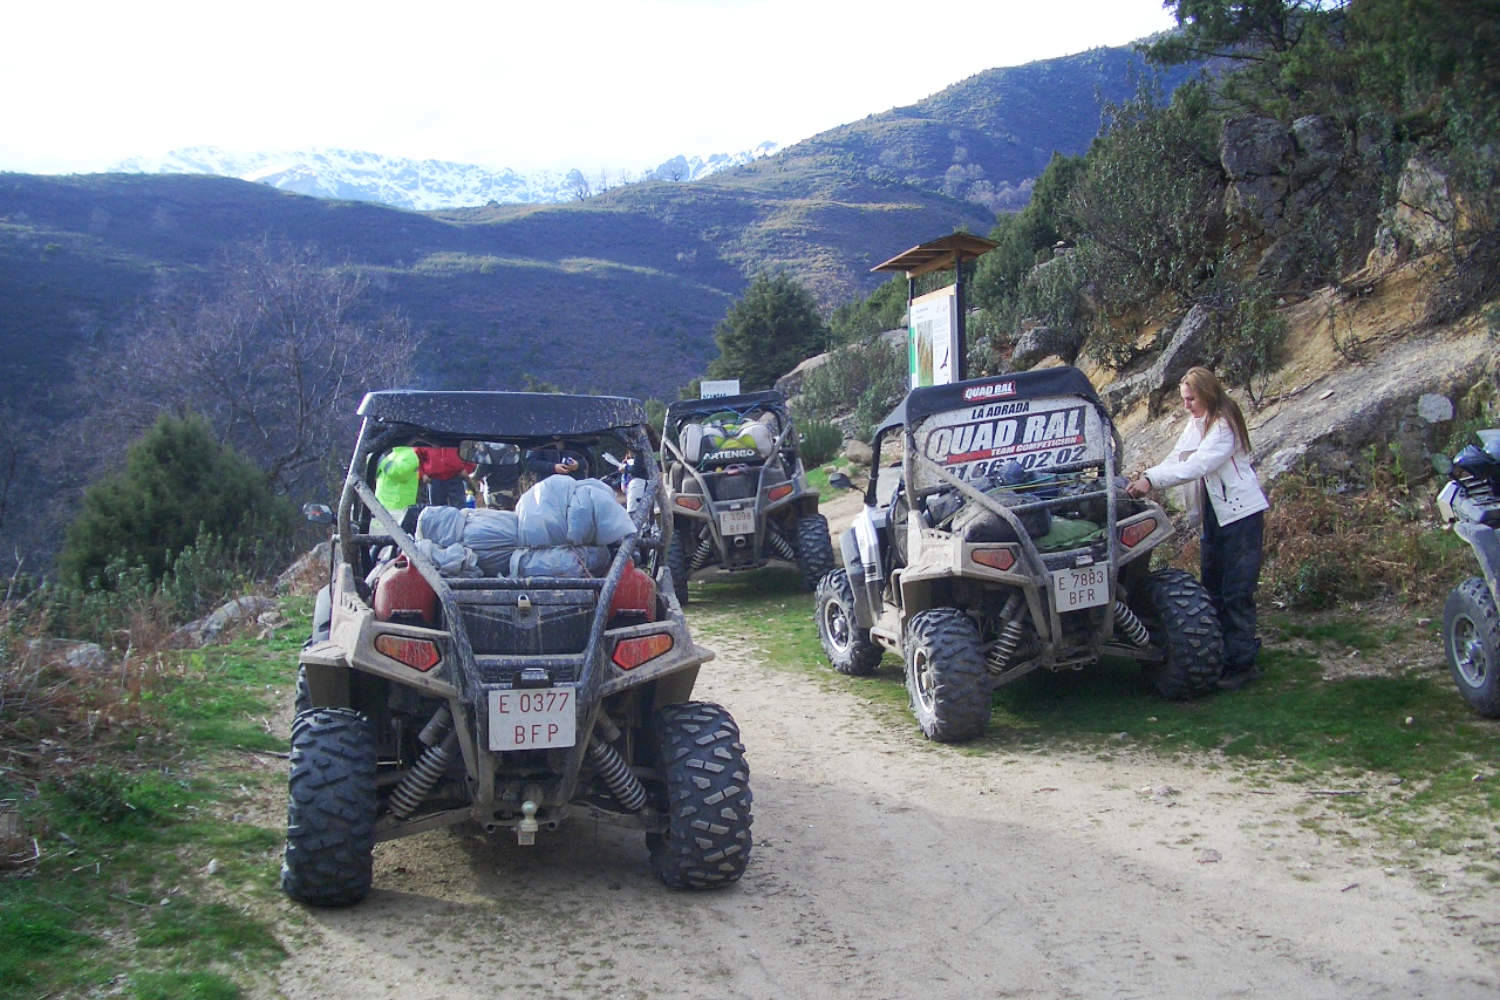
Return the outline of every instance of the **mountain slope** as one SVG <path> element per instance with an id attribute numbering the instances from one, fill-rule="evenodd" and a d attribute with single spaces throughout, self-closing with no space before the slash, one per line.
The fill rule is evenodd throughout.
<path id="1" fill-rule="evenodd" d="M 316 246 L 332 261 L 359 267 L 373 278 L 380 305 L 400 307 L 428 337 L 421 377 L 432 386 L 520 387 L 528 375 L 571 388 L 665 396 L 702 370 L 715 352 L 711 330 L 757 270 L 784 268 L 808 285 L 826 308 L 869 291 L 881 282 L 868 268 L 913 244 L 960 229 L 985 233 L 994 219 L 988 204 L 1023 200 L 1032 178 L 1055 151 L 1081 153 L 1098 127 L 1101 102 L 1130 94 L 1141 60 L 1127 49 L 1100 51 L 977 75 L 921 102 L 840 127 L 766 158 L 692 182 L 643 181 L 559 205 L 505 205 L 415 214 L 365 202 L 302 197 L 258 184 L 209 176 L 112 174 L 70 177 L 0 176 L 0 344 L 29 377 L 64 380 L 71 352 L 83 340 L 113 335 L 154 280 L 195 281 L 226 246 L 273 237 Z"/>

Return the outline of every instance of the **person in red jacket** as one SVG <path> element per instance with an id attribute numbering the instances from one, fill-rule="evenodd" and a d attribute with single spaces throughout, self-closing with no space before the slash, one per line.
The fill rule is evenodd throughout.
<path id="1" fill-rule="evenodd" d="M 432 505 L 446 505 L 460 508 L 466 506 L 467 482 L 477 469 L 475 464 L 461 459 L 455 447 L 416 446 L 414 450 L 418 456 L 421 479 L 426 488 L 426 501 Z"/>
<path id="2" fill-rule="evenodd" d="M 1127 486 L 1130 496 L 1145 497 L 1151 490 L 1183 485 L 1187 517 L 1201 524 L 1201 580 L 1218 613 L 1224 640 L 1224 667 L 1219 687 L 1234 690 L 1260 675 L 1254 663 L 1261 643 L 1257 637 L 1255 593 L 1261 568 L 1264 518 L 1269 505 L 1252 465 L 1249 437 L 1243 413 L 1217 377 L 1207 367 L 1191 367 L 1178 386 L 1190 419 L 1166 461 L 1147 469 Z"/>

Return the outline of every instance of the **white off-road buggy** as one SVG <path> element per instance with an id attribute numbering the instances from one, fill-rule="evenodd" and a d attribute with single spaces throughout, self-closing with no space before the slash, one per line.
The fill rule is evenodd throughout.
<path id="1" fill-rule="evenodd" d="M 358 411 L 363 421 L 337 511 L 314 505 L 311 516 L 335 523 L 329 584 L 320 595 L 310 638 L 300 654 L 282 887 L 293 898 L 316 905 L 352 905 L 370 892 L 374 842 L 464 823 L 529 844 L 570 820 L 584 818 L 643 831 L 655 875 L 673 887 L 714 887 L 739 879 L 751 852 L 751 790 L 738 727 L 722 706 L 690 699 L 700 665 L 713 656 L 691 638 L 666 565 L 651 573 L 670 528 L 641 402 L 632 399 L 521 393 L 391 391 L 367 394 Z M 629 513 L 599 480 L 551 476 L 524 493 L 514 509 L 387 508 L 378 497 L 383 459 L 406 448 L 447 448 L 474 465 L 474 477 L 560 439 L 597 467 L 606 454 L 633 452 L 644 483 Z"/>
<path id="2" fill-rule="evenodd" d="M 780 391 L 765 391 L 677 402 L 668 407 L 663 430 L 661 455 L 674 527 L 667 556 L 680 602 L 687 603 L 689 575 L 713 566 L 730 572 L 756 569 L 778 559 L 797 566 L 809 591 L 836 565 L 827 519 L 819 511 L 819 496 L 808 484 L 799 453 L 797 432 Z"/>
<path id="3" fill-rule="evenodd" d="M 982 735 L 990 719 L 993 690 L 1037 670 L 1079 670 L 1107 654 L 1137 659 L 1160 695 L 1178 700 L 1214 690 L 1223 665 L 1221 629 L 1208 594 L 1192 575 L 1177 569 L 1150 570 L 1150 552 L 1173 535 L 1172 521 L 1157 503 L 1129 498 L 1117 470 L 1121 444 L 1109 416 L 1086 375 L 1067 366 L 916 389 L 877 427 L 865 508 L 840 540 L 844 567 L 826 576 L 817 590 L 817 624 L 823 648 L 835 668 L 850 675 L 874 672 L 887 648 L 903 656 L 911 705 L 924 734 L 937 741 L 963 741 Z"/>

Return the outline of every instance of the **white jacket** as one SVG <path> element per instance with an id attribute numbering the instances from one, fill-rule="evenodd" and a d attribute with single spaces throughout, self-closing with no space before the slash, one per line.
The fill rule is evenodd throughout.
<path id="1" fill-rule="evenodd" d="M 1219 525 L 1226 525 L 1269 508 L 1269 503 L 1260 487 L 1248 453 L 1239 444 L 1228 421 L 1221 417 L 1204 435 L 1202 418 L 1190 418 L 1167 460 L 1146 470 L 1144 474 L 1155 488 L 1163 489 L 1184 484 L 1184 507 L 1192 524 L 1201 523 L 1202 513 L 1199 508 L 1197 481 L 1202 479 Z"/>

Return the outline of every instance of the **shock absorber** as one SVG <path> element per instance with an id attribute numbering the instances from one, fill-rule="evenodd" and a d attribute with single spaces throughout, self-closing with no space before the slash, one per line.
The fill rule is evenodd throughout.
<path id="1" fill-rule="evenodd" d="M 989 671 L 995 674 L 1004 673 L 1019 646 L 1025 627 L 1020 615 L 1023 599 L 1019 593 L 1013 593 L 1002 609 L 1000 617 L 1004 622 L 995 641 L 986 654 L 986 664 Z"/>
<path id="2" fill-rule="evenodd" d="M 779 557 L 787 561 L 795 562 L 797 557 L 795 548 L 781 532 L 778 528 L 767 525 L 767 535 L 769 542 Z"/>
<path id="3" fill-rule="evenodd" d="M 714 544 L 712 539 L 709 535 L 705 534 L 690 561 L 690 569 L 696 571 L 708 563 L 714 554 Z"/>
<path id="4" fill-rule="evenodd" d="M 405 819 L 411 815 L 443 774 L 457 746 L 457 733 L 450 730 L 441 743 L 435 746 L 429 747 L 392 793 L 389 800 L 390 813 L 399 819 Z"/>
<path id="5" fill-rule="evenodd" d="M 647 794 L 643 785 L 630 769 L 623 757 L 610 743 L 621 735 L 618 729 L 611 720 L 601 712 L 597 724 L 599 734 L 589 742 L 588 756 L 611 793 L 625 810 L 637 813 L 645 805 Z"/>
<path id="6" fill-rule="evenodd" d="M 1114 605 L 1114 616 L 1116 624 L 1120 631 L 1131 644 L 1140 647 L 1148 646 L 1150 642 L 1149 634 L 1147 629 L 1131 609 L 1123 602 L 1117 600 Z"/>

